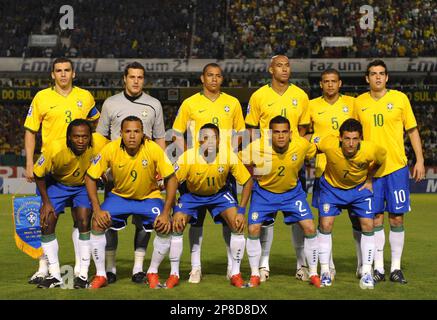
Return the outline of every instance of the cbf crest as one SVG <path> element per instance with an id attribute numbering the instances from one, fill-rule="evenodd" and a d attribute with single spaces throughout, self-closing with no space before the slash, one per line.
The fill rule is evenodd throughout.
<path id="1" fill-rule="evenodd" d="M 83 104 L 81 100 L 79 100 L 77 101 L 77 105 L 80 109 L 83 105 Z"/>
<path id="2" fill-rule="evenodd" d="M 251 215 L 251 219 L 254 221 L 258 220 L 259 216 L 258 212 L 253 212 Z"/>
<path id="3" fill-rule="evenodd" d="M 143 167 L 147 167 L 148 163 L 149 162 L 145 159 L 142 160 L 142 165 Z"/>
<path id="4" fill-rule="evenodd" d="M 218 171 L 221 175 L 224 171 L 224 167 L 223 166 L 219 166 L 218 169 Z"/>
<path id="5" fill-rule="evenodd" d="M 328 213 L 330 209 L 330 204 L 326 203 L 324 204 L 323 205 L 323 209 L 324 213 Z"/>
<path id="6" fill-rule="evenodd" d="M 224 108 L 224 110 L 227 114 L 230 110 L 230 107 L 226 105 Z"/>
<path id="7" fill-rule="evenodd" d="M 393 103 L 388 103 L 387 106 L 387 110 L 390 111 L 394 108 L 394 107 Z"/>
<path id="8" fill-rule="evenodd" d="M 298 154 L 297 153 L 293 153 L 292 155 L 292 159 L 291 157 L 292 161 L 296 161 L 298 158 Z"/>
<path id="9" fill-rule="evenodd" d="M 345 105 L 344 107 L 343 105 L 343 109 L 342 109 L 344 113 L 348 113 L 349 111 L 349 107 Z"/>
<path id="10" fill-rule="evenodd" d="M 295 98 L 293 98 L 292 101 L 292 105 L 295 107 L 297 107 L 298 103 L 298 100 Z"/>

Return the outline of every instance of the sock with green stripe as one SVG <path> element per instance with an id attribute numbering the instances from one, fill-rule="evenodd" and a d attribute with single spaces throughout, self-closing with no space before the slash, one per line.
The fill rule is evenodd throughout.
<path id="1" fill-rule="evenodd" d="M 251 270 L 251 275 L 256 276 L 260 276 L 259 271 L 259 267 L 261 255 L 261 245 L 260 238 L 258 237 L 252 237 L 249 235 L 246 241 L 246 249 Z"/>
<path id="2" fill-rule="evenodd" d="M 317 233 L 316 233 L 309 235 L 305 235 L 304 244 L 304 250 L 308 264 L 309 270 L 309 274 L 310 276 L 317 275 L 317 268 L 319 253 L 319 246 Z M 328 256 L 328 271 L 329 269 L 329 254 Z"/>
<path id="3" fill-rule="evenodd" d="M 48 266 L 49 274 L 59 280 L 61 280 L 59 259 L 58 256 L 59 247 L 58 242 L 54 233 L 49 235 L 41 235 L 41 245 L 44 253 L 47 257 L 48 261 Z"/>
<path id="4" fill-rule="evenodd" d="M 405 234 L 403 225 L 396 227 L 390 226 L 389 240 L 391 249 L 391 273 L 395 270 L 400 270 L 401 268 L 401 260 L 404 244 Z"/>

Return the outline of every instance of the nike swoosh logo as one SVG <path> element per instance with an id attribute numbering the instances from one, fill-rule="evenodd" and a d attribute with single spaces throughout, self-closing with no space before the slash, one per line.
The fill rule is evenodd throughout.
<path id="1" fill-rule="evenodd" d="M 308 212 L 304 214 L 300 214 L 301 217 L 308 215 Z"/>
<path id="2" fill-rule="evenodd" d="M 396 206 L 396 210 L 398 210 L 404 207 L 405 206 L 399 206 L 401 207 Z"/>
<path id="3" fill-rule="evenodd" d="M 207 110 L 205 109 L 203 110 L 199 110 L 199 113 L 201 113 Z"/>
<path id="4" fill-rule="evenodd" d="M 119 113 L 115 116 L 118 118 L 122 117 L 121 116 L 121 114 Z"/>
<path id="5" fill-rule="evenodd" d="M 58 106 L 51 106 L 50 109 L 56 108 Z"/>
<path id="6" fill-rule="evenodd" d="M 196 173 L 196 175 L 202 175 L 204 173 Z"/>
<path id="7" fill-rule="evenodd" d="M 121 168 L 125 166 L 126 165 L 120 165 L 117 167 Z"/>
<path id="8" fill-rule="evenodd" d="M 371 211 L 367 211 L 366 209 L 366 214 L 370 214 L 374 212 Z"/>
<path id="9" fill-rule="evenodd" d="M 362 108 L 361 111 L 364 111 L 368 109 L 369 108 Z"/>
<path id="10" fill-rule="evenodd" d="M 275 102 L 268 104 L 269 107 L 273 105 L 274 103 Z"/>
<path id="11" fill-rule="evenodd" d="M 320 115 L 326 112 L 326 111 L 322 112 L 318 112 L 319 116 Z"/>

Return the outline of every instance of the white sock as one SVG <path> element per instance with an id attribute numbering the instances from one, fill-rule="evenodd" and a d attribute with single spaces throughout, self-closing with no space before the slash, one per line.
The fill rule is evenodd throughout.
<path id="1" fill-rule="evenodd" d="M 248 256 L 250 266 L 251 270 L 251 275 L 256 276 L 260 276 L 259 270 L 259 266 L 261 255 L 261 244 L 259 238 L 254 238 L 248 237 L 246 241 L 246 249 Z"/>
<path id="2" fill-rule="evenodd" d="M 175 275 L 179 277 L 180 260 L 183 250 L 183 235 L 181 234 L 173 234 L 171 237 L 171 242 L 169 256 L 171 266 L 171 270 L 170 274 Z"/>
<path id="3" fill-rule="evenodd" d="M 170 236 L 161 236 L 157 234 L 155 237 L 153 244 L 154 247 L 151 261 L 149 269 L 148 269 L 147 273 L 158 273 L 158 269 L 161 263 L 167 255 L 169 253 L 170 247 Z"/>
<path id="4" fill-rule="evenodd" d="M 374 265 L 374 269 L 379 271 L 380 273 L 384 274 L 384 258 L 383 254 L 384 252 L 385 238 L 385 234 L 383 226 L 381 230 L 377 230 L 377 228 L 374 229 L 375 239 L 375 244 Z"/>
<path id="5" fill-rule="evenodd" d="M 361 233 L 361 243 L 362 265 L 362 274 L 371 273 L 372 265 L 374 259 L 375 245 L 375 237 L 373 233 L 369 235 L 365 233 Z"/>
<path id="6" fill-rule="evenodd" d="M 269 264 L 269 257 L 274 235 L 274 225 L 272 224 L 270 225 L 261 227 L 260 241 L 262 250 L 260 262 L 260 268 L 265 268 L 270 271 Z"/>
<path id="7" fill-rule="evenodd" d="M 292 227 L 292 240 L 295 250 L 297 262 L 297 270 L 301 268 L 303 266 L 307 266 L 306 259 L 305 261 L 304 242 L 304 235 L 302 227 L 297 223 L 293 223 L 291 229 Z"/>
<path id="8" fill-rule="evenodd" d="M 243 234 L 238 234 L 232 233 L 231 235 L 230 246 L 233 258 L 232 271 L 232 276 L 240 273 L 241 260 L 243 259 L 245 247 L 245 238 Z"/>
<path id="9" fill-rule="evenodd" d="M 191 254 L 191 264 L 192 268 L 201 268 L 201 248 L 203 237 L 203 227 L 195 227 L 191 226 L 189 230 L 189 238 Z"/>
<path id="10" fill-rule="evenodd" d="M 331 233 L 327 234 L 322 233 L 319 230 L 318 233 L 319 252 L 319 256 L 321 268 L 321 274 L 331 271 L 329 269 L 329 263 L 332 250 L 332 237 Z"/>
<path id="11" fill-rule="evenodd" d="M 39 258 L 39 265 L 38 272 L 45 274 L 48 274 L 48 261 L 47 256 L 43 253 Z"/>
<path id="12" fill-rule="evenodd" d="M 79 239 L 78 242 L 80 254 L 80 266 L 79 275 L 84 278 L 87 279 L 88 277 L 89 265 L 90 267 L 91 251 L 90 240 L 83 240 Z"/>
<path id="13" fill-rule="evenodd" d="M 232 269 L 232 264 L 233 260 L 232 255 L 230 248 L 231 230 L 228 225 L 223 224 L 222 233 L 224 240 L 226 244 L 227 256 L 227 269 L 230 270 Z"/>
<path id="14" fill-rule="evenodd" d="M 309 274 L 310 276 L 315 275 L 317 275 L 317 268 L 319 252 L 319 247 L 318 238 L 315 234 L 313 237 L 305 237 L 304 242 L 304 249 L 309 269 Z M 328 265 L 328 272 L 329 270 L 329 263 Z"/>
<path id="15" fill-rule="evenodd" d="M 137 274 L 135 273 L 143 272 L 143 264 L 146 252 L 145 248 L 137 248 L 134 253 L 134 265 L 133 269 L 132 274 Z"/>
<path id="16" fill-rule="evenodd" d="M 110 272 L 116 274 L 116 250 L 106 250 L 105 252 L 106 268 L 106 272 Z"/>
<path id="17" fill-rule="evenodd" d="M 46 256 L 47 256 L 48 262 L 48 266 L 49 274 L 59 280 L 63 279 L 62 278 L 60 274 L 60 266 L 58 256 L 59 247 L 57 239 L 55 237 L 55 239 L 48 242 L 41 242 L 41 245 Z"/>
<path id="18" fill-rule="evenodd" d="M 363 265 L 362 253 L 361 246 L 361 239 L 362 235 L 361 231 L 357 230 L 354 228 L 352 228 L 354 241 L 355 241 L 356 254 L 357 258 L 357 266 L 359 267 Z M 374 251 L 373 254 L 374 256 Z"/>
<path id="19" fill-rule="evenodd" d="M 106 238 L 104 233 L 100 234 L 95 234 L 91 232 L 90 240 L 92 256 L 96 267 L 96 275 L 99 276 L 104 276 L 106 279 L 105 260 L 105 254 Z"/>
<path id="20" fill-rule="evenodd" d="M 79 245 L 79 229 L 74 227 L 73 228 L 72 235 L 72 239 L 74 247 L 75 257 L 75 261 L 74 272 L 75 276 L 79 275 L 80 271 L 81 257 Z"/>
<path id="21" fill-rule="evenodd" d="M 393 230 L 391 229 L 389 235 L 389 240 L 391 248 L 391 273 L 395 270 L 400 270 L 401 268 L 401 261 L 402 253 L 404 245 L 405 233 L 402 226 L 401 231 Z"/>

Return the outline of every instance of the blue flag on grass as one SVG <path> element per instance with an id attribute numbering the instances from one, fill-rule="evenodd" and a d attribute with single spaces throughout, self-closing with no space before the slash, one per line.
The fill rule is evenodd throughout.
<path id="1" fill-rule="evenodd" d="M 41 246 L 40 212 L 39 214 L 40 206 L 40 196 L 29 196 L 25 197 L 12 197 L 13 205 L 13 213 L 15 228 L 15 242 L 18 248 L 30 256 L 35 259 L 39 258 L 43 252 Z"/>

